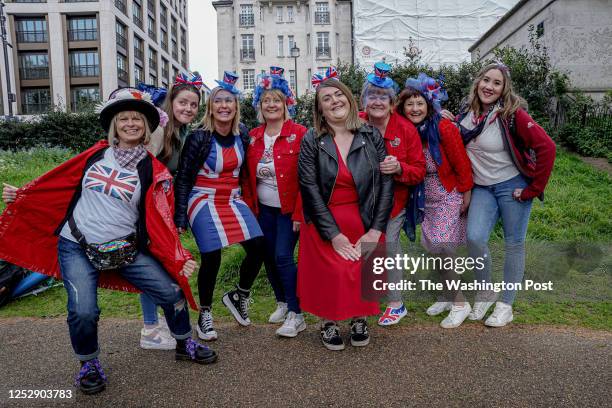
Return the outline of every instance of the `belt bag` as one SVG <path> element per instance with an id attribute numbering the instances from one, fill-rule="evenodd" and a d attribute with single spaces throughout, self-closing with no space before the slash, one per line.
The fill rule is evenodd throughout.
<path id="1" fill-rule="evenodd" d="M 77 227 L 73 217 L 71 216 L 68 221 L 71 232 L 84 250 L 86 255 L 93 266 L 98 270 L 110 270 L 129 265 L 134 262 L 138 251 L 136 241 L 136 234 L 134 233 L 125 237 L 98 244 L 88 244 L 83 235 Z"/>

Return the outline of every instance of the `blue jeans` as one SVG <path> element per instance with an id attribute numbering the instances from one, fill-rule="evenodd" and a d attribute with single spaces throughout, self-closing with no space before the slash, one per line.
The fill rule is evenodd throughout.
<path id="1" fill-rule="evenodd" d="M 140 300 L 142 311 L 144 324 L 149 325 L 157 325 L 158 321 L 157 306 L 151 297 L 143 293 L 140 296 Z"/>
<path id="2" fill-rule="evenodd" d="M 68 323 L 71 341 L 75 354 L 79 360 L 86 361 L 96 357 L 99 353 L 97 330 L 100 311 L 97 302 L 97 286 L 100 273 L 107 273 L 94 268 L 89 261 L 80 245 L 60 236 L 58 244 L 58 257 L 64 285 L 68 295 Z M 169 328 L 173 336 L 177 339 L 185 339 L 191 337 L 191 329 L 186 300 L 179 286 L 153 257 L 139 252 L 133 263 L 120 269 L 120 273 L 125 279 L 148 295 L 157 304 L 161 306 L 164 311 Z"/>
<path id="3" fill-rule="evenodd" d="M 469 253 L 472 258 L 486 256 L 483 269 L 476 269 L 476 279 L 480 281 L 491 282 L 491 259 L 488 244 L 491 233 L 500 217 L 503 225 L 505 255 L 503 276 L 505 283 L 519 283 L 523 280 L 525 265 L 525 242 L 532 201 L 519 202 L 513 198 L 513 191 L 517 188 L 525 188 L 528 184 L 525 178 L 520 174 L 509 180 L 489 186 L 475 185 L 472 191 L 467 223 L 467 237 Z M 502 295 L 501 301 L 507 304 L 512 305 L 516 296 L 516 290 L 505 290 Z"/>
<path id="4" fill-rule="evenodd" d="M 268 278 L 273 289 L 277 302 L 287 302 L 288 310 L 297 313 L 301 313 L 297 296 L 297 269 L 294 257 L 294 252 L 298 237 L 297 233 L 293 232 L 293 223 L 290 215 L 281 213 L 280 208 L 270 207 L 259 203 L 259 212 L 258 221 L 264 235 L 266 249 L 264 261 Z"/>

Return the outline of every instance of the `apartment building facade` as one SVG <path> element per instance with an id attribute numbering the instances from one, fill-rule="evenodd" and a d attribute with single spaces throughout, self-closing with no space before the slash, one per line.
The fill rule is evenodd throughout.
<path id="1" fill-rule="evenodd" d="M 44 113 L 55 106 L 73 112 L 107 97 L 116 87 L 135 86 L 139 81 L 167 87 L 178 73 L 188 70 L 187 0 L 49 0 L 45 1 L 25 0 L 5 1 L 8 40 L 12 47 L 8 53 L 11 94 L 8 93 L 2 51 L 0 46 L 0 60 L 3 66 L 0 70 L 0 99 L 2 103 L 0 114 L 9 115 L 9 98 L 11 102 L 13 115 L 29 115 Z"/>
<path id="2" fill-rule="evenodd" d="M 221 0 L 212 2 L 217 14 L 219 78 L 223 76 L 223 70 L 232 70 L 241 75 L 237 86 L 247 92 L 254 90 L 256 75 L 268 71 L 270 66 L 279 66 L 285 68 L 285 76 L 293 89 L 300 95 L 311 90 L 310 79 L 313 73 L 325 71 L 329 66 L 342 62 L 352 63 L 353 57 L 352 36 L 351 31 L 352 13 L 350 0 Z M 299 48 L 299 57 L 295 51 Z"/>

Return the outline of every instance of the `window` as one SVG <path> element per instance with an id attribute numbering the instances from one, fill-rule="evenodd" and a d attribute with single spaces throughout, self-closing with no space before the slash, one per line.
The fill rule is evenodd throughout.
<path id="1" fill-rule="evenodd" d="M 296 88 L 296 74 L 295 70 L 289 70 L 289 83 L 292 90 L 295 90 Z"/>
<path id="2" fill-rule="evenodd" d="M 186 50 L 187 36 L 186 32 L 182 27 L 181 30 L 181 38 L 180 36 L 181 48 L 184 50 Z"/>
<path id="3" fill-rule="evenodd" d="M 133 39 L 134 49 L 134 57 L 139 60 L 142 61 L 144 57 L 144 55 L 143 40 L 138 37 L 139 36 L 134 35 L 134 41 Z"/>
<path id="4" fill-rule="evenodd" d="M 251 4 L 244 4 L 239 7 L 241 8 L 239 16 L 239 25 L 242 27 L 247 27 L 254 26 L 254 20 L 253 5 Z"/>
<path id="5" fill-rule="evenodd" d="M 544 23 L 543 21 L 539 23 L 536 28 L 536 35 L 538 39 L 544 35 Z"/>
<path id="6" fill-rule="evenodd" d="M 116 8 L 120 10 L 123 14 L 126 14 L 127 10 L 126 4 L 126 0 L 115 0 L 114 3 Z"/>
<path id="7" fill-rule="evenodd" d="M 247 34 L 245 35 L 241 35 L 241 61 L 248 60 L 255 60 L 254 35 L 252 34 Z"/>
<path id="8" fill-rule="evenodd" d="M 168 51 L 168 35 L 165 29 L 161 29 L 161 36 L 160 43 L 163 50 Z"/>
<path id="9" fill-rule="evenodd" d="M 311 53 L 311 39 L 310 34 L 307 34 L 307 55 L 310 55 Z"/>
<path id="10" fill-rule="evenodd" d="M 294 21 L 294 10 L 293 6 L 287 6 L 287 21 L 291 23 L 295 22 Z"/>
<path id="11" fill-rule="evenodd" d="M 277 56 L 279 57 L 283 57 L 284 55 L 284 37 L 282 36 L 278 36 L 277 39 L 278 39 L 278 43 Z"/>
<path id="12" fill-rule="evenodd" d="M 47 42 L 47 26 L 45 18 L 29 19 L 20 19 L 16 21 L 17 29 L 17 41 L 24 43 L 40 43 Z"/>
<path id="13" fill-rule="evenodd" d="M 308 75 L 307 79 L 309 84 L 311 84 L 312 73 L 312 69 L 309 68 L 308 71 Z M 311 85 L 310 85 L 311 87 L 313 86 Z"/>
<path id="14" fill-rule="evenodd" d="M 266 36 L 262 35 L 260 37 L 260 55 L 265 55 L 265 37 Z"/>
<path id="15" fill-rule="evenodd" d="M 147 5 L 149 12 L 153 12 L 151 13 L 155 14 L 155 0 L 147 0 Z"/>
<path id="16" fill-rule="evenodd" d="M 276 22 L 278 23 L 282 23 L 283 21 L 283 7 L 281 6 L 277 6 L 276 9 Z"/>
<path id="17" fill-rule="evenodd" d="M 162 80 L 168 80 L 169 78 L 169 64 L 167 60 L 166 59 L 162 58 Z"/>
<path id="18" fill-rule="evenodd" d="M 152 71 L 156 71 L 157 69 L 157 53 L 153 48 L 149 47 L 148 52 L 148 56 L 149 70 Z"/>
<path id="19" fill-rule="evenodd" d="M 72 51 L 69 53 L 70 69 L 70 77 L 95 77 L 99 75 L 99 62 L 98 51 Z"/>
<path id="20" fill-rule="evenodd" d="M 160 23 L 161 27 L 166 28 L 167 26 L 167 9 L 161 2 L 160 5 Z"/>
<path id="21" fill-rule="evenodd" d="M 19 55 L 19 62 L 20 76 L 22 80 L 39 79 L 49 79 L 49 70 L 48 57 L 47 53 L 27 53 Z"/>
<path id="22" fill-rule="evenodd" d="M 243 80 L 244 90 L 253 90 L 255 86 L 255 70 L 253 69 L 245 69 L 247 70 L 242 70 L 242 74 Z"/>
<path id="23" fill-rule="evenodd" d="M 50 88 L 26 88 L 21 90 L 22 110 L 22 114 L 38 114 L 47 112 L 51 106 Z"/>
<path id="24" fill-rule="evenodd" d="M 289 35 L 288 38 L 288 55 L 291 56 L 291 50 L 295 45 L 294 37 L 293 35 Z"/>
<path id="25" fill-rule="evenodd" d="M 133 17 L 133 22 L 140 28 L 144 27 L 143 26 L 142 13 L 142 8 L 140 4 L 138 2 L 134 1 L 133 1 L 132 5 Z"/>
<path id="26" fill-rule="evenodd" d="M 156 35 L 156 27 L 154 18 L 149 15 L 148 18 L 147 26 L 148 30 L 148 34 L 151 39 L 156 40 L 157 36 Z"/>
<path id="27" fill-rule="evenodd" d="M 172 48 L 171 53 L 172 57 L 176 60 L 178 60 L 178 51 L 177 42 L 175 38 L 172 38 L 171 43 Z"/>
<path id="28" fill-rule="evenodd" d="M 150 73 L 149 76 L 148 84 L 156 86 L 158 85 L 157 82 L 157 78 L 154 73 Z"/>
<path id="29" fill-rule="evenodd" d="M 100 94 L 98 86 L 89 86 L 87 87 L 73 87 L 71 90 L 71 108 L 72 112 L 77 112 L 94 106 L 94 104 L 100 101 Z"/>
<path id="30" fill-rule="evenodd" d="M 317 39 L 316 58 L 331 58 L 331 50 L 329 44 L 329 32 L 317 32 Z"/>
<path id="31" fill-rule="evenodd" d="M 330 24 L 330 20 L 329 5 L 327 2 L 317 2 L 316 4 L 315 15 L 315 24 Z"/>
<path id="32" fill-rule="evenodd" d="M 93 41 L 97 40 L 97 20 L 95 16 L 91 17 L 72 17 L 68 18 L 68 41 Z"/>
<path id="33" fill-rule="evenodd" d="M 129 80 L 127 69 L 127 58 L 124 56 L 118 53 L 117 56 L 117 70 L 118 80 L 123 81 L 123 85 L 126 85 Z"/>
<path id="34" fill-rule="evenodd" d="M 117 20 L 116 23 L 116 41 L 117 45 L 118 45 L 124 49 L 127 50 L 127 30 L 126 26 L 121 23 Z"/>
<path id="35" fill-rule="evenodd" d="M 143 82 L 143 72 L 142 68 L 137 65 L 135 65 L 134 68 L 134 77 L 135 83 L 136 85 L 142 82 Z"/>

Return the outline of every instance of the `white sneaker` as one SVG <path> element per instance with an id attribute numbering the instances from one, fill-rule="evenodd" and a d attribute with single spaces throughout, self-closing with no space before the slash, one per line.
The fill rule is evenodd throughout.
<path id="1" fill-rule="evenodd" d="M 502 302 L 497 302 L 495 308 L 493 312 L 485 322 L 485 325 L 492 327 L 502 327 L 510 323 L 513 319 L 512 306 Z"/>
<path id="2" fill-rule="evenodd" d="M 462 306 L 452 305 L 450 312 L 447 317 L 443 319 L 440 325 L 443 328 L 455 328 L 461 325 L 468 316 L 471 310 L 472 310 L 470 304 L 466 301 Z"/>
<path id="3" fill-rule="evenodd" d="M 451 310 L 452 302 L 438 302 L 440 301 L 436 302 L 432 305 L 426 310 L 426 314 L 430 316 L 435 316 L 445 311 Z"/>
<path id="4" fill-rule="evenodd" d="M 176 347 L 176 341 L 172 336 L 164 320 L 160 320 L 157 326 L 151 329 L 143 328 L 141 330 L 140 347 L 144 349 L 165 350 L 174 350 Z"/>
<path id="5" fill-rule="evenodd" d="M 270 315 L 269 320 L 270 323 L 282 323 L 286 321 L 286 316 L 288 312 L 288 307 L 287 303 L 281 302 L 277 302 L 277 307 L 275 311 Z"/>
<path id="6" fill-rule="evenodd" d="M 287 313 L 287 316 L 282 326 L 276 330 L 276 335 L 283 337 L 297 337 L 298 333 L 306 329 L 306 324 L 304 320 L 303 314 L 297 314 L 291 311 Z"/>
<path id="7" fill-rule="evenodd" d="M 490 301 L 475 301 L 472 311 L 468 317 L 468 319 L 473 320 L 481 320 L 485 315 L 490 307 L 496 302 L 497 296 L 496 296 Z"/>

